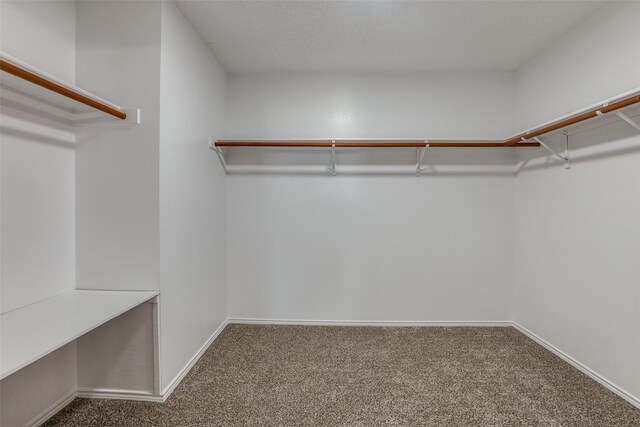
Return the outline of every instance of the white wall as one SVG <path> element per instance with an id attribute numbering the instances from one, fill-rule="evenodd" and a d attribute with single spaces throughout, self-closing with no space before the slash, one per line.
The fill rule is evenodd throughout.
<path id="1" fill-rule="evenodd" d="M 227 138 L 295 138 L 304 137 L 327 138 L 335 137 L 350 138 L 383 137 L 399 138 L 426 137 L 494 138 L 502 137 L 513 131 L 513 77 L 511 73 L 489 72 L 433 72 L 391 73 L 316 73 L 234 74 L 229 80 Z"/>
<path id="2" fill-rule="evenodd" d="M 1 121 L 2 143 L 2 178 L 2 264 L 1 311 L 5 312 L 73 288 L 75 283 L 75 207 L 74 134 L 70 128 L 23 111 L 3 103 Z M 75 52 L 75 6 L 67 2 L 1 2 L 0 50 L 53 74 L 71 83 L 75 80 L 74 66 Z M 24 28 L 33 29 L 25 33 Z"/>
<path id="3" fill-rule="evenodd" d="M 173 3 L 164 3 L 162 8 L 160 130 L 160 247 L 162 387 L 167 387 L 226 318 L 226 185 L 223 170 L 207 145 L 208 138 L 223 136 L 225 124 L 225 73 L 221 66 Z"/>
<path id="4" fill-rule="evenodd" d="M 3 313 L 74 288 L 75 280 L 75 137 L 71 129 L 28 112 L 4 101 L 0 114 L 1 201 L 0 216 L 1 263 L 0 304 Z M 29 63 L 71 83 L 75 81 L 75 6 L 69 2 L 4 2 L 0 3 L 0 50 Z M 4 426 L 21 425 L 37 418 L 46 409 L 73 393 L 76 385 L 76 345 L 72 343 L 0 381 L 0 424 Z"/>
<path id="5" fill-rule="evenodd" d="M 160 37 L 161 4 L 153 2 L 90 1 L 77 3 L 77 36 L 76 79 L 78 85 L 106 99 L 114 100 L 123 107 L 141 108 L 141 125 L 106 128 L 80 128 L 77 134 L 76 170 L 77 182 L 76 188 L 77 206 L 76 216 L 77 250 L 77 288 L 83 289 L 126 290 L 159 290 L 159 167 Z"/>
<path id="6" fill-rule="evenodd" d="M 466 321 L 510 319 L 512 247 L 514 191 L 511 153 L 506 151 L 429 151 L 425 163 L 436 170 L 425 177 L 405 176 L 298 176 L 228 175 L 228 199 L 229 317 L 322 320 L 423 320 Z M 230 75 L 229 90 L 228 134 L 229 138 L 326 137 L 431 137 L 500 136 L 511 132 L 513 81 L 509 74 L 428 73 L 424 74 L 344 74 Z M 340 152 L 338 170 L 350 155 Z M 406 160 L 415 163 L 415 151 L 410 151 Z M 455 166 L 458 172 L 442 173 L 437 172 Z M 328 164 L 329 153 L 318 153 Z M 269 154 L 256 160 L 263 163 Z"/>
<path id="7" fill-rule="evenodd" d="M 77 365 L 78 389 L 80 393 L 91 392 L 95 390 L 111 390 L 155 393 L 155 382 L 153 314 L 153 303 L 145 303 L 126 312 L 84 335 L 76 339 L 77 353 Z"/>
<path id="8" fill-rule="evenodd" d="M 3 0 L 0 5 L 2 27 L 0 45 L 2 51 L 45 71 L 54 76 L 73 84 L 75 73 L 75 4 L 71 1 L 51 1 L 47 0 L 39 1 Z"/>
<path id="9" fill-rule="evenodd" d="M 1 311 L 6 312 L 74 288 L 75 280 L 75 135 L 62 125 L 13 110 L 3 105 L 0 129 L 2 139 L 1 150 L 1 184 L 2 210 L 1 214 L 2 262 Z"/>
<path id="10" fill-rule="evenodd" d="M 128 108 L 141 108 L 141 124 L 132 126 L 96 127 L 79 128 L 77 133 L 76 180 L 77 289 L 128 290 L 160 290 L 159 251 L 159 179 L 161 2 L 143 2 L 90 1 L 77 3 L 77 34 L 76 79 L 79 86 Z M 153 372 L 155 353 L 152 339 L 131 338 L 134 331 L 152 332 L 151 317 L 143 314 L 149 307 L 137 309 L 139 315 L 126 316 L 106 324 L 89 337 L 81 339 L 78 346 L 78 385 L 81 390 L 102 389 L 146 393 L 154 393 L 154 381 L 149 379 L 149 372 Z M 95 356 L 100 347 L 92 345 L 99 333 L 110 357 Z"/>
<path id="11" fill-rule="evenodd" d="M 640 14 L 640 4 L 636 2 L 612 2 L 564 37 L 541 51 L 521 67 L 516 74 L 516 126 L 518 131 L 532 127 L 634 88 L 640 86 L 640 61 L 638 36 L 640 32 L 637 25 Z"/>
<path id="12" fill-rule="evenodd" d="M 60 408 L 75 396 L 77 376 L 76 367 L 76 343 L 72 342 L 49 354 L 10 376 L 4 378 L 0 384 L 0 424 L 4 427 L 19 427 L 32 424 L 44 420 L 43 416 L 50 415 L 50 411 Z"/>
<path id="13" fill-rule="evenodd" d="M 165 390 L 226 317 L 225 200 L 224 176 L 207 146 L 208 137 L 224 133 L 225 77 L 224 70 L 171 2 L 80 2 L 78 6 L 77 80 L 80 85 L 122 105 L 141 108 L 143 122 L 136 127 L 79 131 L 78 135 L 77 170 L 77 240 L 78 244 L 77 273 L 78 288 L 131 290 L 160 289 L 160 390 Z M 141 385 L 140 392 L 148 392 L 148 369 L 136 371 L 140 378 L 132 378 L 124 365 L 121 369 L 110 366 L 108 381 L 99 380 L 113 387 L 117 384 Z M 96 388 L 96 373 L 105 369 L 80 370 L 79 387 Z M 79 365 L 84 367 L 96 346 L 79 345 Z M 106 330 L 100 333 L 117 347 L 119 336 Z M 137 328 L 140 316 L 132 316 L 130 329 Z M 137 350 L 146 353 L 152 350 L 148 345 Z"/>
<path id="14" fill-rule="evenodd" d="M 640 396 L 640 263 L 640 229 L 637 224 L 640 213 L 640 139 L 635 128 L 621 122 L 571 136 L 572 169 L 567 171 L 547 157 L 531 158 L 516 180 L 515 286 L 514 319 L 520 324 L 634 396 L 638 403 Z M 610 4 L 591 19 L 525 65 L 517 74 L 519 123 L 525 127 L 640 85 L 640 3 Z M 548 141 L 560 147 L 558 137 Z"/>

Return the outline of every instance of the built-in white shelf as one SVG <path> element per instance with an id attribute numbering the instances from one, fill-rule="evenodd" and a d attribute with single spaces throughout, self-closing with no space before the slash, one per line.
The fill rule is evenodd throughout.
<path id="1" fill-rule="evenodd" d="M 153 299 L 160 294 L 155 291 L 114 291 L 74 290 L 1 314 L 0 319 L 0 379 L 4 378 L 125 312 L 145 302 Z"/>
<path id="2" fill-rule="evenodd" d="M 74 125 L 80 125 L 110 122 L 114 123 L 135 124 L 140 123 L 140 113 L 138 109 L 124 108 L 47 73 L 6 53 L 0 52 L 0 99 L 4 105 L 14 104 L 69 122 Z"/>

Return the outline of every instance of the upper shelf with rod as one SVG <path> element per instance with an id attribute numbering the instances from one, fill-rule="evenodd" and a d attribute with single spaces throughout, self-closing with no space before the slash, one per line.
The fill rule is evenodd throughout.
<path id="1" fill-rule="evenodd" d="M 576 126 L 595 118 L 602 117 L 611 113 L 640 130 L 640 124 L 630 117 L 623 113 L 622 109 L 640 104 L 640 87 L 632 90 L 541 125 L 531 129 L 503 139 L 486 140 L 478 139 L 474 140 L 460 139 L 399 139 L 395 140 L 385 139 L 327 139 L 273 140 L 224 140 L 210 141 L 210 148 L 215 150 L 225 171 L 228 172 L 223 149 L 238 147 L 298 149 L 331 149 L 331 165 L 328 169 L 332 174 L 336 175 L 336 157 L 335 153 L 337 149 L 379 149 L 412 148 L 416 149 L 416 175 L 420 175 L 422 162 L 427 148 L 508 148 L 543 147 L 565 163 L 565 167 L 569 166 L 568 152 L 562 156 L 539 138 L 561 131 L 565 134 L 565 151 L 568 151 L 568 140 L 569 130 L 574 131 Z"/>
<path id="2" fill-rule="evenodd" d="M 138 109 L 121 108 L 117 105 L 59 79 L 22 61 L 0 51 L 0 68 L 1 72 L 0 87 L 0 97 L 5 104 L 14 103 L 65 121 L 75 125 L 111 122 L 131 124 L 138 124 L 140 120 L 140 113 Z"/>
<path id="3" fill-rule="evenodd" d="M 532 140 L 562 130 L 567 130 L 571 127 L 598 117 L 601 117 L 609 113 L 613 113 L 621 119 L 626 121 L 640 130 L 639 125 L 625 115 L 621 110 L 634 105 L 640 103 L 640 88 L 636 88 L 632 90 L 600 102 L 525 131 L 508 138 L 503 142 L 507 146 L 514 146 L 524 141 Z"/>
<path id="4" fill-rule="evenodd" d="M 333 139 L 329 140 L 321 139 L 309 139 L 305 140 L 226 140 L 210 141 L 210 148 L 216 151 L 225 173 L 247 171 L 247 168 L 232 166 L 228 167 L 223 149 L 237 147 L 268 148 L 315 150 L 329 149 L 331 153 L 331 164 L 327 170 L 334 176 L 338 174 L 336 150 L 384 150 L 411 149 L 415 150 L 415 163 L 410 169 L 393 167 L 380 169 L 379 173 L 405 173 L 410 172 L 420 176 L 424 171 L 422 165 L 427 150 L 433 148 L 468 148 L 472 149 L 485 148 L 513 148 L 504 145 L 502 141 L 487 139 L 427 139 L 423 140 L 417 139 Z M 540 142 L 523 142 L 516 145 L 515 148 L 528 147 L 540 147 Z M 362 172 L 374 172 L 365 168 Z M 270 167 L 262 170 L 272 171 Z M 346 171 L 343 166 L 342 171 Z"/>

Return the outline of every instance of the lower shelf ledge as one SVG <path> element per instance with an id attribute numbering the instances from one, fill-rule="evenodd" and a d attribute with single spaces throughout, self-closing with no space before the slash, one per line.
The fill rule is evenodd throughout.
<path id="1" fill-rule="evenodd" d="M 156 291 L 117 291 L 73 290 L 55 296 L 0 315 L 0 379 L 4 378 L 125 312 L 153 299 L 160 294 Z"/>

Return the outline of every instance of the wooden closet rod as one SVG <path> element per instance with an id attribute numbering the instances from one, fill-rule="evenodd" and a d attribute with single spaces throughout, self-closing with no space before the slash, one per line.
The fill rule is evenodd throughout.
<path id="1" fill-rule="evenodd" d="M 506 147 L 504 143 L 499 141 L 486 142 L 454 142 L 400 141 L 396 142 L 388 141 L 375 142 L 363 140 L 362 142 L 354 141 L 345 141 L 335 140 L 335 148 L 424 148 L 427 144 L 431 148 L 490 148 L 488 147 L 502 148 Z M 255 141 L 219 140 L 215 142 L 215 147 L 290 147 L 313 148 L 331 148 L 334 144 L 332 140 L 314 141 Z M 515 147 L 538 147 L 541 145 L 536 142 L 515 143 Z"/>
<path id="2" fill-rule="evenodd" d="M 640 102 L 640 94 L 608 104 L 605 104 L 574 116 L 555 122 L 540 128 L 527 132 L 518 135 L 505 141 L 504 144 L 508 146 L 520 145 L 523 141 L 549 133 L 571 125 L 579 123 L 589 119 L 594 118 L 601 114 L 605 114 Z"/>
<path id="3" fill-rule="evenodd" d="M 51 81 L 23 68 L 19 67 L 0 58 L 0 70 L 6 72 L 49 90 L 71 99 L 106 113 L 122 120 L 126 119 L 127 115 L 123 112 L 67 88 L 55 82 Z"/>

